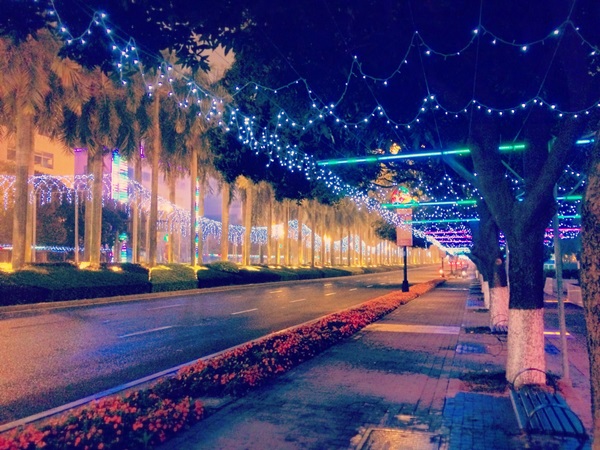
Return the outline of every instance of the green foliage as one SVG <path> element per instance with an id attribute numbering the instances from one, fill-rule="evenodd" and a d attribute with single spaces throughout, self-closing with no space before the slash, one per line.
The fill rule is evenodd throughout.
<path id="1" fill-rule="evenodd" d="M 392 242 L 396 242 L 397 238 L 396 231 L 396 227 L 393 225 L 387 222 L 382 219 L 379 219 L 372 223 L 376 236 L 382 239 L 387 240 Z"/>
<path id="2" fill-rule="evenodd" d="M 13 273 L 6 273 L 0 272 L 0 305 L 21 304 L 116 296 L 146 293 L 151 292 L 147 274 L 128 271 L 117 272 L 105 269 L 97 271 L 79 269 L 67 263 L 57 264 L 38 264 Z"/>
<path id="3" fill-rule="evenodd" d="M 120 264 L 102 264 L 100 271 L 80 269 L 68 262 L 54 263 L 38 263 L 13 273 L 0 272 L 0 306 L 105 297 L 139 294 L 246 284 L 327 278 L 395 270 L 395 267 L 373 267 L 317 268 L 303 267 L 294 269 L 290 268 L 271 268 L 264 266 L 255 266 L 254 270 L 243 269 L 231 262 L 220 261 L 206 266 L 195 273 L 191 266 L 179 264 L 172 264 L 154 267 L 151 271 L 141 265 L 128 263 Z"/>
<path id="4" fill-rule="evenodd" d="M 155 267 L 150 271 L 150 281 L 152 285 L 152 292 L 160 292 L 182 290 L 194 289 L 198 288 L 198 283 L 193 268 L 188 265 L 178 264 L 169 264 Z"/>
<path id="5" fill-rule="evenodd" d="M 197 270 L 198 288 L 206 288 L 222 286 L 226 286 L 238 284 L 241 284 L 241 277 L 237 273 L 233 273 L 224 271 L 210 269 L 210 270 Z"/>
<path id="6" fill-rule="evenodd" d="M 239 273 L 239 266 L 236 264 L 232 262 L 226 261 L 216 261 L 218 262 L 210 263 L 205 266 L 213 270 L 231 273 Z"/>

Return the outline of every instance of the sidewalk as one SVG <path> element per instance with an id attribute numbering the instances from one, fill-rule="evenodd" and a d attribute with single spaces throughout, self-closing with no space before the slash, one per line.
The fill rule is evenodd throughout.
<path id="1" fill-rule="evenodd" d="M 481 332 L 488 324 L 488 313 L 482 309 L 480 293 L 472 280 L 453 280 L 400 308 L 349 339 L 240 399 L 221 402 L 210 416 L 163 446 L 164 449 L 372 449 L 466 449 L 577 448 L 577 441 L 542 437 L 529 439 L 520 432 L 501 373 L 505 368 L 506 344 L 495 336 Z M 589 428 L 591 424 L 589 409 L 589 377 L 586 370 L 587 354 L 579 339 L 569 339 L 573 388 L 563 390 L 567 401 Z M 560 340 L 553 338 L 547 340 L 548 370 L 560 374 Z"/>

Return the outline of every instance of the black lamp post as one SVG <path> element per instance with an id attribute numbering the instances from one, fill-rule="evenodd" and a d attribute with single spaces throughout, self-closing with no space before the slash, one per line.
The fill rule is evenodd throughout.
<path id="1" fill-rule="evenodd" d="M 403 256 L 404 269 L 403 267 L 404 277 L 402 285 L 402 292 L 409 292 L 409 285 L 407 277 L 407 248 L 405 245 L 403 248 L 404 255 Z"/>

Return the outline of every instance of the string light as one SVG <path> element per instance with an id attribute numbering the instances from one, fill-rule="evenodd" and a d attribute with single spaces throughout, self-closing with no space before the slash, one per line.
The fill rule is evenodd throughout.
<path id="1" fill-rule="evenodd" d="M 87 45 L 86 36 L 98 30 L 106 33 L 111 43 L 111 48 L 115 55 L 115 66 L 124 84 L 126 70 L 132 67 L 139 71 L 150 95 L 156 87 L 167 83 L 171 94 L 182 108 L 194 101 L 210 100 L 211 108 L 206 118 L 220 117 L 223 124 L 227 124 L 227 130 L 237 130 L 240 141 L 254 150 L 256 154 L 265 153 L 269 156 L 269 164 L 276 161 L 283 167 L 303 173 L 308 180 L 321 180 L 335 194 L 348 196 L 360 205 L 366 206 L 369 211 L 376 211 L 388 222 L 401 226 L 396 215 L 384 208 L 365 193 L 344 183 L 330 171 L 326 171 L 319 167 L 312 157 L 303 153 L 296 145 L 281 141 L 279 135 L 259 126 L 259 120 L 252 116 L 244 116 L 239 110 L 224 104 L 223 99 L 211 93 L 181 73 L 177 73 L 177 78 L 187 80 L 188 92 L 180 97 L 172 85 L 176 77 L 168 74 L 178 71 L 165 61 L 160 60 L 152 72 L 144 71 L 139 62 L 138 48 L 133 39 L 117 37 L 109 23 L 106 14 L 95 12 L 87 29 L 80 36 L 73 36 L 62 20 L 52 0 L 50 13 L 57 19 L 59 31 L 67 45 Z M 584 108 L 576 111 L 564 110 L 538 96 L 524 100 L 508 108 L 501 108 L 485 104 L 473 98 L 463 107 L 455 110 L 445 107 L 434 94 L 428 93 L 411 121 L 405 122 L 394 121 L 380 103 L 376 103 L 369 114 L 354 122 L 345 120 L 336 114 L 335 107 L 340 104 L 347 89 L 337 101 L 320 101 L 305 79 L 297 79 L 275 89 L 254 82 L 249 82 L 235 90 L 234 98 L 248 88 L 269 95 L 275 95 L 287 89 L 303 87 L 312 108 L 305 121 L 294 119 L 284 110 L 277 117 L 277 126 L 305 130 L 328 117 L 334 117 L 335 123 L 346 128 L 356 128 L 370 123 L 371 119 L 381 117 L 391 129 L 396 130 L 403 127 L 407 129 L 419 122 L 423 115 L 433 111 L 456 117 L 467 113 L 472 109 L 485 111 L 499 116 L 528 109 L 534 105 L 545 107 L 554 112 L 559 118 L 568 115 L 575 117 L 585 114 L 600 106 L 600 101 L 596 101 Z M 364 72 L 359 59 L 355 56 L 351 64 L 346 83 L 347 87 L 353 77 L 358 77 L 386 85 L 406 67 L 412 48 L 424 49 L 427 56 L 447 58 L 459 56 L 484 36 L 495 45 L 500 44 L 509 46 L 523 52 L 535 46 L 544 45 L 550 40 L 570 29 L 581 39 L 581 43 L 589 48 L 589 55 L 594 56 L 599 49 L 586 40 L 570 20 L 565 20 L 562 24 L 552 29 L 547 36 L 536 41 L 518 43 L 495 34 L 480 23 L 463 47 L 453 52 L 447 53 L 438 51 L 426 42 L 416 30 L 396 69 L 387 78 L 374 77 Z M 6 191 L 3 198 L 6 204 L 7 198 Z"/>

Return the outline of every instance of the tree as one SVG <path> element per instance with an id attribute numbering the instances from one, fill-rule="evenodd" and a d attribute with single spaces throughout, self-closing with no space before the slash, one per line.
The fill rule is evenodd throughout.
<path id="1" fill-rule="evenodd" d="M 588 350 L 590 365 L 591 394 L 594 436 L 598 437 L 600 433 L 600 291 L 600 268 L 598 262 L 598 248 L 600 248 L 600 137 L 596 132 L 596 144 L 593 148 L 587 172 L 587 185 L 582 208 L 582 226 L 581 230 L 582 238 L 581 270 L 580 274 L 584 303 L 585 314 L 588 337 Z"/>
<path id="2" fill-rule="evenodd" d="M 26 249 L 27 223 L 32 220 L 28 215 L 28 182 L 34 154 L 33 144 L 36 116 L 47 106 L 45 101 L 51 90 L 50 69 L 56 67 L 55 61 L 58 50 L 58 43 L 49 32 L 23 28 L 22 33 L 6 34 L 0 38 L 0 52 L 2 56 L 0 66 L 0 95 L 5 109 L 10 109 L 15 121 L 9 126 L 16 134 L 15 203 L 13 219 L 13 239 L 12 265 L 15 270 L 22 268 L 26 261 Z M 67 83 L 72 75 L 66 72 L 61 80 Z M 4 28 L 0 22 L 0 29 Z"/>

